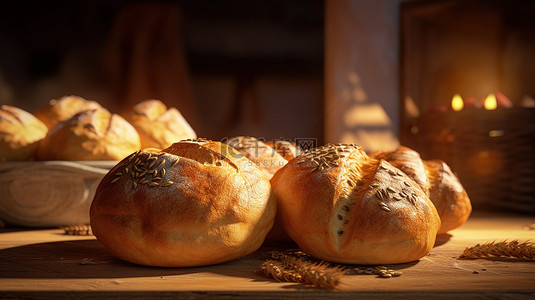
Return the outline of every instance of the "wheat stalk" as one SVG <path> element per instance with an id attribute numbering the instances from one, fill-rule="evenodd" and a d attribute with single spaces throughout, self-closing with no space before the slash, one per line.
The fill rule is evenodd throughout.
<path id="1" fill-rule="evenodd" d="M 327 268 L 331 265 L 325 262 L 319 263 L 310 263 L 300 258 L 289 256 L 285 256 L 285 264 L 295 271 L 300 275 L 303 282 L 306 283 L 323 288 L 331 289 L 335 289 L 339 283 L 344 273 L 343 269 L 339 267 Z"/>
<path id="2" fill-rule="evenodd" d="M 261 266 L 261 270 L 269 277 L 271 277 L 278 281 L 293 282 L 302 282 L 302 278 L 298 273 L 293 270 L 286 268 L 281 262 L 274 260 L 266 260 Z"/>
<path id="3" fill-rule="evenodd" d="M 459 257 L 460 259 L 477 258 L 500 257 L 514 257 L 527 260 L 535 260 L 535 247 L 533 243 L 529 241 L 519 243 L 517 239 L 512 241 L 493 242 L 489 242 L 482 244 L 478 244 L 475 246 L 467 248 L 464 251 Z"/>
<path id="4" fill-rule="evenodd" d="M 278 281 L 296 282 L 301 283 L 310 284 L 318 287 L 330 289 L 335 289 L 338 285 L 345 272 L 343 268 L 338 266 L 330 268 L 329 264 L 325 262 L 315 263 L 308 261 L 304 258 L 286 254 L 276 251 L 269 254 L 272 256 L 273 260 L 268 260 L 262 264 L 261 269 L 266 275 L 273 278 Z"/>
<path id="5" fill-rule="evenodd" d="M 91 227 L 89 224 L 74 224 L 76 225 L 71 225 L 60 227 L 64 230 L 64 234 L 69 235 L 78 235 L 82 236 L 85 235 L 90 236 L 88 235 L 93 235 Z"/>

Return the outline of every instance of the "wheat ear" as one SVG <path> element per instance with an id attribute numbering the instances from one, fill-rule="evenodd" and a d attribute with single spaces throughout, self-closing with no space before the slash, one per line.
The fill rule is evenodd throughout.
<path id="1" fill-rule="evenodd" d="M 309 284 L 323 288 L 332 289 L 336 288 L 345 272 L 342 267 L 335 267 L 329 268 L 330 264 L 323 262 L 317 263 L 313 263 L 303 258 L 285 254 L 281 252 L 276 251 L 269 254 L 274 259 L 265 261 L 261 266 L 261 270 L 268 276 L 280 281 L 295 282 Z"/>
<path id="2" fill-rule="evenodd" d="M 69 235 L 81 235 L 79 236 L 88 235 L 93 235 L 91 227 L 89 224 L 73 224 L 75 225 L 71 225 L 60 227 L 64 230 L 64 234 Z"/>
<path id="3" fill-rule="evenodd" d="M 463 259 L 472 258 L 503 257 L 514 257 L 527 260 L 535 260 L 535 248 L 534 244 L 529 241 L 519 243 L 517 239 L 512 241 L 493 242 L 489 242 L 482 244 L 478 244 L 472 247 L 466 248 L 459 258 Z"/>
<path id="4" fill-rule="evenodd" d="M 342 277 L 345 272 L 342 268 L 337 267 L 329 268 L 329 264 L 324 262 L 320 263 L 310 263 L 302 259 L 294 257 L 287 256 L 286 263 L 300 275 L 301 275 L 302 281 L 309 284 L 323 288 L 331 289 L 335 289 L 340 282 Z"/>
<path id="5" fill-rule="evenodd" d="M 267 260 L 261 265 L 261 269 L 267 277 L 271 277 L 278 281 L 293 282 L 302 282 L 301 276 L 296 272 L 284 266 L 281 262 L 274 260 Z"/>

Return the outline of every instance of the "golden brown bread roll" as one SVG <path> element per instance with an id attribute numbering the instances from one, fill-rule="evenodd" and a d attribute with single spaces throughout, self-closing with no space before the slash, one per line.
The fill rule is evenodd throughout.
<path id="1" fill-rule="evenodd" d="M 390 264 L 414 261 L 428 254 L 433 247 L 440 224 L 440 219 L 434 206 L 417 184 L 405 174 L 384 160 L 377 160 L 369 157 L 358 146 L 337 144 L 315 148 L 298 156 L 275 174 L 271 182 L 273 194 L 277 201 L 279 217 L 286 232 L 306 253 L 324 260 L 341 263 L 360 264 Z"/>
<path id="2" fill-rule="evenodd" d="M 441 218 L 442 225 L 438 233 L 444 233 L 459 227 L 465 223 L 471 214 L 472 209 L 471 202 L 466 191 L 458 178 L 444 161 L 440 160 L 428 160 L 424 162 L 427 172 L 426 171 L 430 184 L 430 188 L 429 192 L 431 201 L 433 202 Z"/>
<path id="3" fill-rule="evenodd" d="M 263 143 L 267 146 L 270 147 L 276 151 L 283 158 L 287 161 L 289 161 L 296 157 L 299 153 L 300 149 L 292 142 L 280 139 L 278 140 L 270 140 Z M 279 216 L 276 215 L 274 224 L 271 230 L 266 237 L 266 241 L 271 242 L 292 242 L 292 240 L 284 230 L 279 219 Z M 274 174 L 273 172 L 277 172 L 280 168 L 288 162 L 281 161 L 283 163 L 279 163 L 280 167 L 269 170 L 266 172 L 271 179 Z M 281 159 L 274 157 L 269 159 L 275 162 Z"/>
<path id="4" fill-rule="evenodd" d="M 162 101 L 151 99 L 142 102 L 136 105 L 129 111 L 124 114 L 124 118 L 134 126 L 140 135 L 141 143 L 142 148 L 154 148 L 163 149 L 178 141 L 188 139 L 194 139 L 197 137 L 195 132 L 182 115 L 176 108 L 168 108 Z"/>
<path id="5" fill-rule="evenodd" d="M 34 114 L 39 119 L 50 129 L 58 123 L 62 121 L 66 120 L 78 113 L 85 110 L 91 110 L 103 107 L 96 101 L 88 100 L 78 96 L 65 96 L 58 99 L 54 99 L 49 102 L 47 106 L 46 106 Z"/>
<path id="6" fill-rule="evenodd" d="M 289 141 L 283 140 L 270 140 L 265 142 L 266 145 L 274 149 L 278 153 L 285 159 L 289 161 L 296 157 L 300 152 L 300 150 L 295 143 Z"/>
<path id="7" fill-rule="evenodd" d="M 142 265 L 176 267 L 208 265 L 232 260 L 253 252 L 259 248 L 272 225 L 276 211 L 276 203 L 270 199 L 270 184 L 264 174 L 247 159 L 225 144 L 200 139 L 181 141 L 164 150 L 150 149 L 134 153 L 116 165 L 103 179 L 98 187 L 90 211 L 91 226 L 96 237 L 116 256 L 127 261 Z"/>
<path id="8" fill-rule="evenodd" d="M 33 157 L 39 141 L 44 138 L 47 133 L 48 129 L 40 120 L 30 113 L 19 108 L 7 105 L 0 105 L 0 161 L 17 161 L 28 160 Z"/>
<path id="9" fill-rule="evenodd" d="M 38 146 L 38 160 L 121 160 L 132 152 L 140 149 L 140 143 L 139 136 L 135 128 L 120 116 L 112 113 L 102 107 L 98 109 L 83 111 L 66 120 L 59 123 L 51 129 Z"/>
<path id="10" fill-rule="evenodd" d="M 378 151 L 370 153 L 372 157 L 386 160 L 401 170 L 421 186 L 435 206 L 441 219 L 441 227 L 438 233 L 444 233 L 460 226 L 465 223 L 471 213 L 472 209 L 470 200 L 464 188 L 457 177 L 451 170 L 446 163 L 440 160 L 422 160 L 418 152 L 402 145 L 394 151 Z"/>
<path id="11" fill-rule="evenodd" d="M 259 167 L 270 180 L 275 173 L 285 165 L 288 161 L 281 156 L 278 152 L 260 140 L 249 136 L 237 136 L 229 139 L 226 142 L 244 156 L 246 157 Z"/>

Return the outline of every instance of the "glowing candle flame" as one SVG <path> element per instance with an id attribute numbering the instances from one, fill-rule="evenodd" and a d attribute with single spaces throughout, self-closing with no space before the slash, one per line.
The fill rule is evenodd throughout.
<path id="1" fill-rule="evenodd" d="M 497 107 L 497 103 L 496 96 L 493 94 L 489 94 L 485 100 L 484 102 L 484 106 L 486 110 L 495 110 Z"/>
<path id="2" fill-rule="evenodd" d="M 462 98 L 459 94 L 455 94 L 452 99 L 451 104 L 453 110 L 456 111 L 460 111 L 463 109 L 464 105 L 464 103 Z"/>

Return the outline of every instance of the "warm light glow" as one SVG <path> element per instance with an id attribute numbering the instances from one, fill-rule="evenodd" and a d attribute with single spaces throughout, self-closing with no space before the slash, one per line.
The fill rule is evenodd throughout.
<path id="1" fill-rule="evenodd" d="M 453 110 L 456 111 L 460 111 L 463 109 L 464 105 L 464 103 L 462 98 L 459 94 L 455 94 L 452 99 L 451 104 Z"/>
<path id="2" fill-rule="evenodd" d="M 374 127 L 386 127 L 391 125 L 392 121 L 381 105 L 377 103 L 371 103 L 369 104 L 355 105 L 344 113 L 343 120 L 345 125 L 349 128 L 359 128 L 364 126 L 373 128 Z"/>
<path id="3" fill-rule="evenodd" d="M 497 103 L 496 96 L 493 94 L 489 94 L 485 100 L 484 102 L 484 106 L 486 110 L 495 110 L 497 107 Z"/>
<path id="4" fill-rule="evenodd" d="M 407 95 L 405 98 L 405 109 L 406 113 L 409 118 L 417 118 L 420 116 L 420 112 L 417 105 L 416 104 L 412 98 L 412 97 Z"/>
<path id="5" fill-rule="evenodd" d="M 499 137 L 504 135 L 505 134 L 504 130 L 490 130 L 489 133 L 489 137 Z"/>

